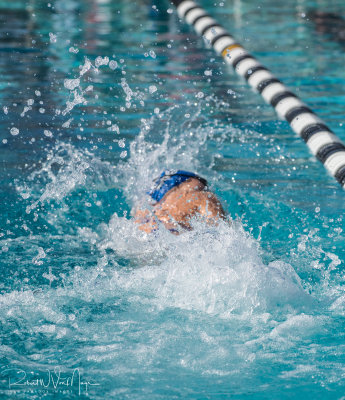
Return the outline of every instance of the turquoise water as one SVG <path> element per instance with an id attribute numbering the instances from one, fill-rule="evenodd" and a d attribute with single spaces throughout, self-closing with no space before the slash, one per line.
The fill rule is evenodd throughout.
<path id="1" fill-rule="evenodd" d="M 168 3 L 62 0 L 58 1 L 0 2 L 1 190 L 0 241 L 1 264 L 0 299 L 0 398 L 5 399 L 246 399 L 343 399 L 345 395 L 345 325 L 343 212 L 345 193 L 283 120 L 222 63 L 187 26 L 178 22 L 175 11 Z M 233 1 L 201 2 L 232 34 L 317 112 L 344 141 L 344 41 L 331 31 L 307 18 L 312 10 L 332 12 L 345 17 L 345 5 L 339 1 Z M 177 237 L 162 229 L 153 237 L 137 230 L 129 215 L 133 206 L 146 200 L 143 194 L 152 177 L 167 166 L 195 170 L 207 178 L 234 222 L 209 229 L 194 221 L 195 229 Z"/>

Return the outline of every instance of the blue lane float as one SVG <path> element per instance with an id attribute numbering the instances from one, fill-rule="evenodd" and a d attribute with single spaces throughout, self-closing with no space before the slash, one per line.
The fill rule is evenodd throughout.
<path id="1" fill-rule="evenodd" d="M 178 16 L 194 28 L 196 32 L 200 35 L 211 45 L 218 55 L 222 56 L 227 64 L 231 65 L 237 74 L 244 78 L 252 88 L 259 92 L 265 101 L 275 109 L 279 117 L 285 119 L 291 127 L 306 143 L 313 154 L 321 161 L 332 176 L 345 188 L 345 146 L 342 142 L 314 112 L 292 92 L 264 66 L 244 48 L 213 18 L 201 7 L 195 2 L 191 0 L 171 0 L 177 9 Z"/>

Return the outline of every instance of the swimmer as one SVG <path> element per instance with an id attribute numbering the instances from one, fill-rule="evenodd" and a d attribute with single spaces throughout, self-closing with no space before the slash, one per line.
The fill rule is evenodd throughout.
<path id="1" fill-rule="evenodd" d="M 207 181 L 195 173 L 181 170 L 176 171 L 164 171 L 158 178 L 154 179 L 154 185 L 148 193 L 154 201 L 152 211 L 139 209 L 135 213 L 135 222 L 139 225 L 139 229 L 147 233 L 150 233 L 158 229 L 158 220 L 170 231 L 175 234 L 179 234 L 181 229 L 191 230 L 191 219 L 196 216 L 202 216 L 207 224 L 216 224 L 219 219 L 225 219 L 225 212 L 220 202 L 214 194 L 208 190 Z"/>

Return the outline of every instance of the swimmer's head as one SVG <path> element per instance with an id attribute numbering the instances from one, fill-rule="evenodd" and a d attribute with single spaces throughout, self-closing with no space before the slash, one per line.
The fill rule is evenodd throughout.
<path id="1" fill-rule="evenodd" d="M 188 180 L 192 183 L 194 181 L 196 190 L 201 190 L 207 187 L 207 181 L 203 178 L 196 174 L 188 171 L 180 170 L 167 170 L 162 172 L 160 176 L 154 179 L 154 185 L 148 193 L 154 201 L 159 202 L 163 198 L 165 194 L 173 188 L 178 186 L 184 182 Z"/>

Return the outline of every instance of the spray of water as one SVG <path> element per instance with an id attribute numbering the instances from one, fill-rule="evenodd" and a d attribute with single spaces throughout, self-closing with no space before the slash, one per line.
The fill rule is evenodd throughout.
<path id="1" fill-rule="evenodd" d="M 96 371 L 101 370 L 109 377 L 123 379 L 134 371 L 150 374 L 162 363 L 168 363 L 167 370 L 217 377 L 235 375 L 240 382 L 243 370 L 253 377 L 252 370 L 272 361 L 295 365 L 297 360 L 285 359 L 279 352 L 290 349 L 293 354 L 302 339 L 311 338 L 325 332 L 329 318 L 319 313 L 320 305 L 306 290 L 293 265 L 280 261 L 265 263 L 259 241 L 246 231 L 240 219 L 229 219 L 211 227 L 196 219 L 192 222 L 194 230 L 175 236 L 161 226 L 153 235 L 141 232 L 128 214 L 122 215 L 117 211 L 97 226 L 78 224 L 73 237 L 65 235 L 64 248 L 87 242 L 95 262 L 67 266 L 61 275 L 49 267 L 41 272 L 46 284 L 41 291 L 31 287 L 22 292 L 14 291 L 0 296 L 0 321 L 4 323 L 9 316 L 13 316 L 7 334 L 21 321 L 21 330 L 13 330 L 19 339 L 26 329 L 55 341 L 66 340 L 66 363 L 71 365 L 74 361 L 68 354 L 76 341 L 86 343 L 82 350 L 73 351 L 78 361 L 86 363 Z M 17 184 L 17 190 L 27 205 L 27 213 L 38 213 L 49 222 L 53 221 L 66 229 L 72 223 L 66 217 L 67 198 L 80 190 L 107 191 L 116 187 L 129 208 L 146 204 L 147 197 L 145 193 L 153 178 L 165 168 L 180 168 L 196 171 L 206 176 L 216 188 L 220 175 L 213 169 L 218 148 L 226 138 L 236 135 L 236 129 L 205 118 L 202 111 L 216 100 L 199 96 L 196 104 L 185 104 L 183 114 L 178 106 L 155 112 L 151 119 L 142 119 L 139 135 L 132 141 L 128 159 L 112 165 L 97 158 L 92 152 L 78 149 L 73 145 L 59 142 L 48 153 L 40 168 L 31 173 L 26 183 Z M 63 112 L 67 115 L 78 104 L 83 102 L 79 89 L 81 77 L 93 67 L 86 59 L 78 77 L 64 82 L 74 97 Z M 37 267 L 48 267 L 50 252 L 38 245 L 31 257 Z M 133 100 L 142 101 L 143 97 L 132 90 L 123 78 L 121 82 L 127 107 L 131 107 Z M 33 350 L 24 362 L 41 369 L 46 363 L 33 342 Z M 291 372 L 281 372 L 281 378 L 286 379 L 311 372 L 309 366 L 298 366 Z M 2 349 L 6 357 L 20 358 L 9 346 Z M 47 210 L 43 207 L 53 201 L 63 212 Z M 110 62 L 100 57 L 95 63 L 97 68 Z M 331 307 L 341 308 L 344 302 L 340 297 Z M 116 124 L 108 128 L 117 135 L 121 128 Z M 299 352 L 302 359 L 313 350 L 304 349 Z M 77 205 L 83 210 L 83 204 L 76 199 Z M 316 372 L 318 359 L 313 361 Z M 211 142 L 214 152 L 209 151 Z"/>

